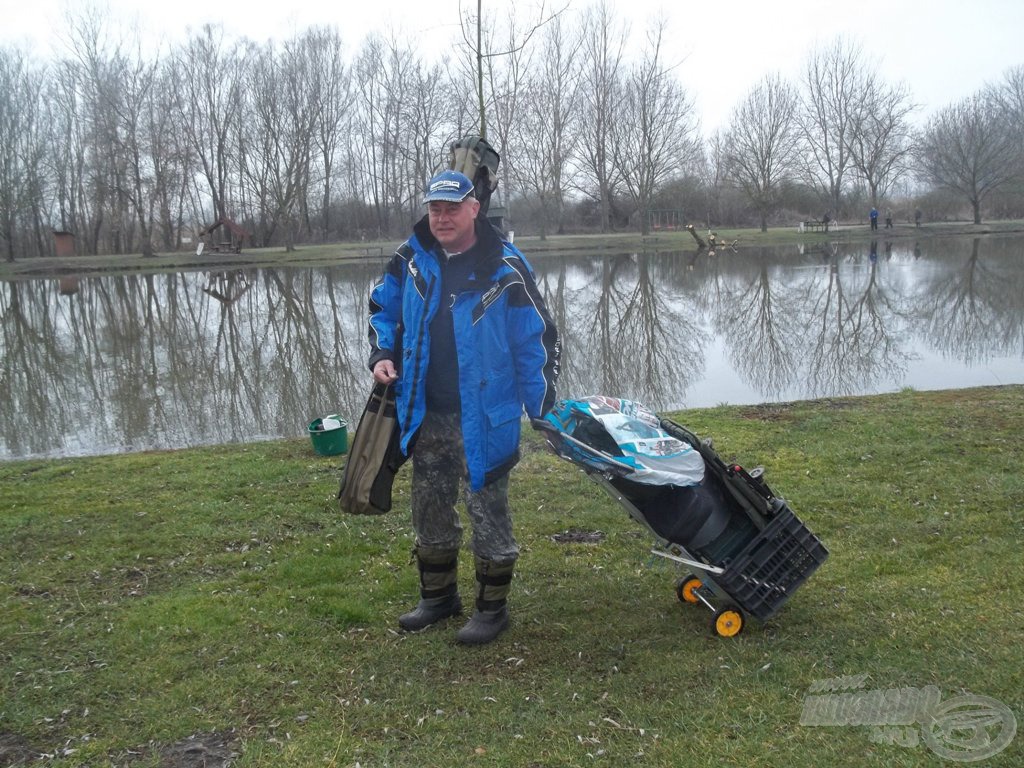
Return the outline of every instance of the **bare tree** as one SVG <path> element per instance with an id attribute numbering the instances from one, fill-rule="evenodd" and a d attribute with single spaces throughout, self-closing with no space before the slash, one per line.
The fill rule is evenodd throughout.
<path id="1" fill-rule="evenodd" d="M 153 116 L 154 112 L 150 108 L 158 63 L 154 61 L 144 61 L 138 51 L 132 57 L 117 49 L 105 62 L 96 57 L 99 52 L 89 47 L 86 65 L 93 74 L 95 93 L 100 111 L 104 116 L 105 133 L 112 142 L 112 148 L 116 155 L 118 172 L 113 176 L 115 193 L 133 217 L 141 243 L 141 252 L 144 257 L 153 257 L 152 228 L 153 205 L 151 148 L 149 142 L 150 134 L 143 130 L 142 122 L 147 114 Z M 128 222 L 124 221 L 128 243 Z"/>
<path id="2" fill-rule="evenodd" d="M 531 41 L 540 30 L 560 17 L 568 3 L 559 10 L 548 13 L 546 0 L 542 0 L 528 12 L 526 24 L 522 23 L 524 4 L 509 5 L 502 23 L 495 22 L 492 14 L 485 15 L 483 0 L 475 0 L 475 12 L 460 5 L 463 56 L 456 57 L 450 72 L 456 92 L 461 92 L 471 81 L 475 84 L 476 114 L 471 121 L 461 108 L 454 116 L 456 137 L 478 134 L 498 150 L 504 161 L 502 175 L 507 179 L 517 179 L 519 157 L 515 135 L 530 97 L 527 84 L 533 73 L 532 46 Z M 513 197 L 505 194 L 503 201 L 508 210 Z"/>
<path id="3" fill-rule="evenodd" d="M 796 120 L 797 97 L 792 86 L 777 75 L 768 75 L 754 87 L 745 99 L 735 108 L 725 142 L 726 146 L 725 154 L 729 177 L 740 186 L 745 195 L 758 212 L 762 232 L 766 232 L 768 217 L 778 206 L 783 185 L 793 177 L 798 153 L 799 129 Z"/>
<path id="4" fill-rule="evenodd" d="M 154 234 L 159 231 L 160 242 L 165 250 L 175 250 L 181 247 L 186 219 L 190 181 L 196 170 L 194 155 L 187 141 L 181 114 L 175 107 L 175 93 L 178 86 L 176 75 L 178 71 L 169 60 L 164 60 L 157 73 L 157 79 L 147 104 L 143 122 L 144 129 L 147 133 L 153 171 L 153 195 L 156 212 L 154 216 Z"/>
<path id="5" fill-rule="evenodd" d="M 246 69 L 246 99 L 252 119 L 246 122 L 241 141 L 244 180 L 248 192 L 253 195 L 264 244 L 268 244 L 279 229 L 287 251 L 293 251 L 299 225 L 298 206 L 308 185 L 319 97 L 312 89 L 317 84 L 311 71 L 313 60 L 303 38 L 294 38 L 285 42 L 280 54 L 269 43 L 253 51 Z"/>
<path id="6" fill-rule="evenodd" d="M 516 153 L 506 151 L 510 144 L 510 135 L 521 116 L 525 94 L 525 81 L 532 64 L 530 54 L 532 47 L 526 44 L 538 29 L 538 25 L 531 25 L 524 34 L 519 33 L 514 12 L 510 11 L 504 28 L 506 35 L 504 45 L 494 46 L 502 52 L 484 57 L 486 79 L 490 96 L 490 125 L 481 123 L 484 129 L 481 134 L 489 139 L 493 145 L 504 149 L 505 176 L 515 176 L 518 159 Z"/>
<path id="7" fill-rule="evenodd" d="M 851 164 L 850 149 L 851 134 L 854 128 L 854 108 L 861 98 L 868 77 L 861 48 L 841 37 L 828 47 L 813 50 L 806 61 L 802 77 L 800 121 L 806 150 L 806 179 L 828 202 L 833 218 L 839 217 L 842 209 L 842 196 Z"/>
<path id="8" fill-rule="evenodd" d="M 902 85 L 891 86 L 883 82 L 876 73 L 866 79 L 861 97 L 854 104 L 852 125 L 848 137 L 851 160 L 868 188 L 872 205 L 876 205 L 909 172 L 913 146 L 909 119 L 916 107 L 911 101 L 908 90 Z"/>
<path id="9" fill-rule="evenodd" d="M 206 183 L 205 190 L 212 202 L 215 217 L 226 217 L 231 180 L 237 177 L 237 169 L 232 161 L 237 150 L 232 141 L 237 134 L 236 125 L 241 117 L 242 94 L 241 77 L 241 58 L 238 44 L 228 45 L 222 27 L 205 25 L 197 36 L 192 37 L 176 54 L 176 66 L 180 68 L 180 90 L 177 94 L 177 106 L 184 118 L 183 126 Z"/>
<path id="10" fill-rule="evenodd" d="M 478 131 L 480 136 L 488 138 L 487 107 L 500 99 L 506 102 L 504 120 L 499 116 L 499 122 L 509 125 L 514 114 L 519 87 L 523 81 L 523 54 L 531 37 L 545 24 L 557 17 L 563 11 L 557 11 L 549 15 L 544 0 L 537 7 L 536 22 L 527 24 L 524 31 L 520 32 L 517 26 L 515 10 L 508 11 L 505 44 L 497 44 L 494 24 L 485 24 L 483 0 L 476 0 L 474 14 L 470 6 L 463 10 L 460 2 L 460 21 L 463 43 L 470 57 L 462 62 L 465 73 L 470 75 L 476 84 Z M 498 67 L 494 60 L 507 58 L 511 61 L 504 67 Z M 507 128 L 505 136 L 498 139 L 499 146 L 504 146 L 503 138 L 507 138 Z M 489 96 L 485 89 L 485 82 L 490 85 Z M 489 30 L 485 37 L 485 28 Z"/>
<path id="11" fill-rule="evenodd" d="M 597 201 L 599 206 L 602 232 L 610 231 L 612 205 L 621 177 L 613 162 L 615 155 L 616 122 L 620 119 L 623 94 L 623 67 L 629 31 L 628 25 L 616 21 L 607 0 L 600 0 L 586 10 L 583 23 L 584 35 L 581 64 L 581 86 L 582 102 L 577 129 L 580 136 L 580 163 L 583 179 L 590 187 L 583 190 Z"/>
<path id="12" fill-rule="evenodd" d="M 70 56 L 61 63 L 63 93 L 58 94 L 58 102 L 64 109 L 74 111 L 63 120 L 73 128 L 64 135 L 76 144 L 70 151 L 74 154 L 78 172 L 71 178 L 78 186 L 68 194 L 77 197 L 77 214 L 74 226 L 81 247 L 87 253 L 98 253 L 102 250 L 122 252 L 132 239 L 134 215 L 127 204 L 126 189 L 127 159 L 119 134 L 118 112 L 107 103 L 110 98 L 121 98 L 116 83 L 121 73 L 120 64 L 115 60 L 119 53 L 117 45 L 111 42 L 111 35 L 116 28 L 96 8 L 88 7 L 79 15 L 67 14 L 66 25 L 70 32 L 68 47 Z"/>
<path id="13" fill-rule="evenodd" d="M 556 231 L 561 231 L 570 169 L 569 162 L 578 145 L 578 136 L 572 128 L 580 102 L 580 80 L 578 76 L 578 57 L 582 40 L 578 32 L 571 31 L 563 16 L 551 21 L 544 31 L 535 67 L 525 89 L 527 94 L 506 149 L 517 160 L 508 173 L 518 189 L 537 201 L 538 207 L 536 218 L 541 238 L 546 238 L 549 221 L 554 221 Z"/>
<path id="14" fill-rule="evenodd" d="M 43 156 L 45 141 L 42 106 L 45 70 L 32 65 L 24 54 L 0 47 L 0 241 L 7 261 L 14 261 L 18 254 L 42 256 L 45 251 L 40 239 L 42 210 Z"/>
<path id="15" fill-rule="evenodd" d="M 917 155 L 921 177 L 936 186 L 954 193 L 969 202 L 972 208 L 974 223 L 981 224 L 981 206 L 988 195 L 1017 176 L 1019 172 L 1013 127 L 1008 124 L 1006 112 L 1001 110 L 990 89 L 964 99 L 939 111 L 928 123 L 919 141 Z"/>
<path id="16" fill-rule="evenodd" d="M 1002 80 L 994 88 L 995 97 L 998 105 L 1003 114 L 1005 122 L 1012 132 L 1012 139 L 1015 144 L 1015 163 L 1017 170 L 1017 181 L 1024 181 L 1024 65 L 1019 65 L 1008 70 L 1004 75 Z"/>
<path id="17" fill-rule="evenodd" d="M 402 159 L 399 137 L 402 130 L 403 105 L 410 96 L 412 85 L 408 75 L 414 64 L 413 52 L 393 37 L 387 41 L 375 34 L 367 39 L 357 59 L 356 66 L 360 125 L 358 129 L 362 146 L 362 167 L 369 186 L 368 192 L 376 215 L 378 236 L 389 233 L 393 214 L 400 210 L 409 180 Z"/>
<path id="18" fill-rule="evenodd" d="M 55 143 L 72 139 L 81 143 L 77 151 L 81 161 L 79 182 L 86 189 L 78 198 L 88 200 L 87 205 L 77 205 L 79 213 L 89 211 L 85 241 L 88 251 L 97 252 L 102 248 L 115 252 L 140 250 L 144 256 L 153 256 L 153 224 L 155 205 L 155 180 L 151 141 L 153 133 L 148 122 L 167 106 L 153 107 L 154 85 L 160 64 L 157 57 L 145 59 L 138 43 L 133 48 L 127 45 L 130 35 L 97 9 L 88 6 L 77 15 L 69 14 L 66 19 L 69 57 L 64 63 L 64 74 L 56 101 L 65 109 L 73 109 L 75 114 L 58 118 L 55 124 L 62 127 Z M 76 122 L 79 130 L 71 132 L 63 130 Z M 60 199 L 69 199 L 72 193 L 61 192 Z"/>
<path id="19" fill-rule="evenodd" d="M 717 130 L 704 142 L 698 166 L 700 178 L 704 188 L 706 201 L 704 215 L 705 222 L 708 228 L 723 221 L 722 199 L 728 185 L 728 161 L 726 153 L 726 138 L 722 130 Z"/>
<path id="20" fill-rule="evenodd" d="M 615 142 L 615 163 L 622 173 L 623 184 L 639 210 L 641 234 L 648 234 L 650 227 L 651 203 L 657 188 L 667 180 L 677 174 L 697 157 L 697 121 L 692 101 L 663 59 L 663 44 L 666 22 L 663 17 L 655 21 L 648 35 L 647 44 L 640 62 L 631 68 L 626 84 L 622 119 L 616 123 L 619 140 Z"/>
<path id="21" fill-rule="evenodd" d="M 338 30 L 315 28 L 306 33 L 305 39 L 311 61 L 309 75 L 313 80 L 310 89 L 317 101 L 313 137 L 313 145 L 318 156 L 320 200 L 320 233 L 323 238 L 328 238 L 332 230 L 330 211 L 338 158 L 341 151 L 345 125 L 350 108 L 351 72 L 342 57 L 342 45 Z M 309 189 L 306 194 L 312 194 L 313 190 Z"/>
<path id="22" fill-rule="evenodd" d="M 1007 110 L 1019 130 L 1024 134 L 1024 65 L 1019 65 L 1008 70 L 1005 74 L 1002 82 L 998 88 L 998 92 L 1003 108 Z"/>
<path id="23" fill-rule="evenodd" d="M 418 61 L 410 74 L 412 81 L 411 98 L 403 107 L 401 152 L 403 153 L 408 174 L 405 179 L 405 193 L 401 202 L 403 209 L 407 214 L 407 225 L 411 226 L 420 215 L 422 191 L 426 182 L 433 174 L 451 131 L 451 115 L 463 101 L 453 97 L 453 90 L 435 87 L 445 76 L 442 64 L 427 65 Z"/>
<path id="24" fill-rule="evenodd" d="M 72 61 L 61 61 L 52 68 L 53 79 L 49 89 L 47 118 L 51 127 L 52 143 L 49 162 L 50 171 L 55 189 L 58 224 L 61 230 L 76 232 L 83 249 L 95 253 L 95 247 L 85 235 L 92 229 L 89 225 L 94 201 L 87 193 L 85 143 L 86 130 L 79 87 L 80 73 Z"/>
<path id="25" fill-rule="evenodd" d="M 70 43 L 63 59 L 38 68 L 0 49 L 0 245 L 6 258 L 50 252 L 50 228 L 72 229 L 83 253 L 179 248 L 185 226 L 231 214 L 256 232 L 264 244 L 375 234 L 389 238 L 419 216 L 421 184 L 446 158 L 446 147 L 454 138 L 483 132 L 502 154 L 505 204 L 528 205 L 541 235 L 562 230 L 571 193 L 586 194 L 580 212 L 594 211 L 604 232 L 624 222 L 617 204 L 638 212 L 645 233 L 651 207 L 672 207 L 682 193 L 688 207 L 701 207 L 697 180 L 682 176 L 695 156 L 695 116 L 689 96 L 664 55 L 665 24 L 657 21 L 645 46 L 630 47 L 629 31 L 608 0 L 595 0 L 572 25 L 565 10 L 545 11 L 551 0 L 533 0 L 526 25 L 522 9 L 484 19 L 485 0 L 462 0 L 454 55 L 434 64 L 403 38 L 370 37 L 350 64 L 335 29 L 313 28 L 282 44 L 235 42 L 220 27 L 203 27 L 165 58 L 113 39 L 117 26 L 92 8 L 69 20 Z M 708 227 L 755 207 L 763 229 L 799 180 L 808 181 L 836 212 L 857 195 L 885 198 L 906 176 L 912 106 L 906 87 L 888 85 L 867 67 L 859 47 L 841 39 L 809 55 L 801 83 L 802 100 L 778 77 L 765 78 L 736 109 L 731 129 L 708 140 L 699 174 L 707 192 Z M 945 109 L 929 125 L 916 156 L 921 177 L 971 200 L 978 220 L 982 201 L 994 188 L 1007 187 L 999 202 L 1009 212 L 1019 205 L 1019 191 L 1006 182 L 1024 177 L 1024 67 L 1017 67 L 971 102 Z"/>

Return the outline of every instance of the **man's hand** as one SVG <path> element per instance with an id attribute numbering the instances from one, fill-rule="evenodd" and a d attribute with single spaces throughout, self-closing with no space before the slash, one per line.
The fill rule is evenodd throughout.
<path id="1" fill-rule="evenodd" d="M 373 376 L 376 381 L 383 384 L 389 384 L 397 380 L 398 376 L 393 360 L 387 359 L 382 359 L 376 363 L 373 369 Z"/>

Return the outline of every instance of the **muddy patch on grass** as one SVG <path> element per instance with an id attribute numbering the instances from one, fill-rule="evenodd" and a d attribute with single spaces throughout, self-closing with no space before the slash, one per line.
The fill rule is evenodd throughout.
<path id="1" fill-rule="evenodd" d="M 158 768 L 227 768 L 238 755 L 238 733 L 233 729 L 228 731 L 194 734 L 174 743 L 168 745 L 152 742 L 113 756 L 111 764 L 128 768 L 139 764 L 152 765 L 155 757 Z"/>
<path id="2" fill-rule="evenodd" d="M 235 733 L 230 731 L 194 735 L 159 750 L 160 768 L 226 768 L 238 754 L 236 750 L 237 737 Z"/>
<path id="3" fill-rule="evenodd" d="M 573 528 L 560 533 L 555 534 L 550 537 L 554 542 L 565 544 L 571 543 L 578 544 L 597 544 L 604 540 L 606 535 L 604 532 L 597 530 L 585 530 Z"/>
<path id="4" fill-rule="evenodd" d="M 865 400 L 862 398 L 821 398 L 801 402 L 769 403 L 744 407 L 739 412 L 740 417 L 752 420 L 773 421 L 784 421 L 791 417 L 794 410 L 800 405 L 816 406 L 823 410 L 845 410 L 857 407 Z"/>
<path id="5" fill-rule="evenodd" d="M 761 404 L 763 405 L 751 406 L 742 408 L 739 413 L 740 417 L 751 420 L 768 421 L 782 421 L 789 417 L 792 407 L 790 404 Z"/>
<path id="6" fill-rule="evenodd" d="M 28 766 L 42 756 L 41 752 L 31 747 L 26 739 L 14 734 L 0 732 L 0 766 L 7 768 L 18 768 L 22 766 Z"/>

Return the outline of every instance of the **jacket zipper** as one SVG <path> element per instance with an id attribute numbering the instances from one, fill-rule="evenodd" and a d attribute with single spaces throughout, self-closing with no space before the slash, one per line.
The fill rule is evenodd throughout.
<path id="1" fill-rule="evenodd" d="M 411 423 L 411 418 L 417 395 L 417 384 L 419 377 L 419 369 L 422 362 L 422 345 L 425 332 L 426 320 L 429 310 L 429 302 L 432 295 L 432 291 L 436 276 L 432 274 L 427 281 L 426 296 L 424 302 L 424 310 L 421 316 L 416 340 L 412 382 L 407 408 L 407 413 L 403 423 L 407 425 Z"/>

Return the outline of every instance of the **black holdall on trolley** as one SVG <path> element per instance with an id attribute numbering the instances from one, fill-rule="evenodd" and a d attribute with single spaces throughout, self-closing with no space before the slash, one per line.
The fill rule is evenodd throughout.
<path id="1" fill-rule="evenodd" d="M 349 458 L 344 468 L 337 497 L 341 510 L 349 514 L 378 515 L 387 513 L 392 508 L 392 488 L 395 476 L 406 459 L 400 448 L 400 427 L 398 422 L 394 391 L 389 385 L 375 383 L 356 430 L 349 453 Z"/>

